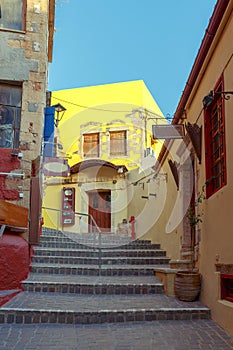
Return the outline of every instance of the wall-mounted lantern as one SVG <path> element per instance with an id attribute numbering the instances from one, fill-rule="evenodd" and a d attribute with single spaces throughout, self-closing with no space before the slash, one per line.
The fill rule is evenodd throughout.
<path id="1" fill-rule="evenodd" d="M 233 91 L 215 91 L 211 90 L 208 95 L 204 97 L 202 103 L 203 101 L 203 106 L 204 108 L 208 108 L 211 105 L 215 98 L 215 95 L 223 95 L 223 96 L 225 100 L 229 100 L 230 98 L 230 96 L 228 96 L 233 94 Z"/>
<path id="2" fill-rule="evenodd" d="M 63 117 L 66 110 L 66 108 L 59 103 L 58 104 L 51 106 L 55 108 L 54 124 L 57 128 L 60 121 L 61 121 Z"/>

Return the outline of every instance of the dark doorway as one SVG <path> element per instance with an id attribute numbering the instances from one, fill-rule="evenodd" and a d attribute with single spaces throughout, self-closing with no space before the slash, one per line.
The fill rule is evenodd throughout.
<path id="1" fill-rule="evenodd" d="M 110 232 L 111 230 L 111 191 L 95 191 L 93 192 L 89 192 L 89 214 L 93 217 L 101 231 L 104 232 Z M 90 218 L 89 220 L 89 225 L 92 225 Z"/>

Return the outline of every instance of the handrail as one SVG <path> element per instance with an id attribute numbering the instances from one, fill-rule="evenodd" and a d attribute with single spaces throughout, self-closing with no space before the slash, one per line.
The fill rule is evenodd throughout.
<path id="1" fill-rule="evenodd" d="M 99 227 L 91 214 L 84 213 L 80 212 L 73 212 L 73 213 L 78 215 L 90 217 L 92 222 L 93 222 L 98 232 L 102 232 L 101 231 Z M 67 212 L 67 210 L 57 209 L 56 208 L 44 207 L 42 205 L 42 209 L 55 211 L 58 212 L 62 213 L 63 212 Z"/>
<path id="2" fill-rule="evenodd" d="M 98 258 L 99 276 L 101 273 L 101 259 L 102 255 L 101 250 L 101 231 L 95 220 L 91 214 L 84 213 L 78 212 L 73 212 L 75 216 L 75 214 L 82 216 L 90 217 L 91 221 L 94 225 L 94 233 L 95 235 L 97 229 L 98 233 L 98 249 L 99 251 Z M 42 205 L 42 209 L 54 211 L 58 212 L 60 213 L 65 212 L 68 210 L 54 209 L 56 208 L 43 207 Z"/>

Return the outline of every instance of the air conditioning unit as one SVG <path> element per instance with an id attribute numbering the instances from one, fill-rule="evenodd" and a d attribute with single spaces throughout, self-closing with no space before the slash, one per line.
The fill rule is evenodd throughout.
<path id="1" fill-rule="evenodd" d="M 154 157 L 155 155 L 154 149 L 150 147 L 148 148 L 146 148 L 145 152 L 144 150 L 145 157 L 149 156 L 149 155 Z"/>

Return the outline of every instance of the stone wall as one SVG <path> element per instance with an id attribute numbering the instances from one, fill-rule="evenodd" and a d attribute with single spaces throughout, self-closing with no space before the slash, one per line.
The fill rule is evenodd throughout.
<path id="1" fill-rule="evenodd" d="M 20 162 L 21 171 L 26 174 L 23 186 L 20 190 L 23 194 L 23 197 L 15 196 L 18 198 L 8 198 L 16 201 L 13 203 L 27 207 L 29 206 L 30 183 L 31 169 L 31 161 L 37 158 L 41 152 L 41 142 L 43 133 L 44 115 L 44 108 L 46 104 L 47 75 L 48 63 L 47 51 L 48 35 L 48 15 L 49 1 L 45 0 L 38 0 L 36 1 L 27 1 L 26 8 L 26 31 L 16 31 L 4 29 L 0 29 L 1 33 L 0 40 L 1 49 L 0 54 L 1 67 L 0 78 L 1 83 L 18 84 L 22 85 L 22 103 L 20 133 L 19 147 L 23 156 Z M 13 162 L 10 154 L 8 159 L 4 158 L 5 163 Z M 8 193 L 10 185 L 8 180 Z"/>
<path id="2" fill-rule="evenodd" d="M 30 203 L 30 184 L 32 173 L 32 164 L 33 160 L 37 159 L 37 165 L 41 155 L 44 120 L 44 108 L 46 104 L 47 77 L 48 65 L 48 52 L 51 57 L 52 42 L 49 39 L 49 33 L 53 38 L 54 0 L 23 0 L 25 12 L 24 17 L 26 21 L 22 27 L 26 30 L 10 30 L 0 27 L 0 62 L 1 66 L 0 75 L 0 84 L 16 85 L 22 87 L 21 114 L 19 140 L 19 149 L 0 148 L 0 171 L 8 174 L 1 174 L 0 179 L 0 198 L 22 207 L 29 209 Z M 21 288 L 21 283 L 27 276 L 29 272 L 31 249 L 28 244 L 29 232 L 22 234 L 15 234 L 6 228 L 0 240 L 0 290 Z M 15 173 L 22 174 L 22 177 L 16 177 Z M 36 175 L 41 174 L 41 169 L 39 168 Z"/>

